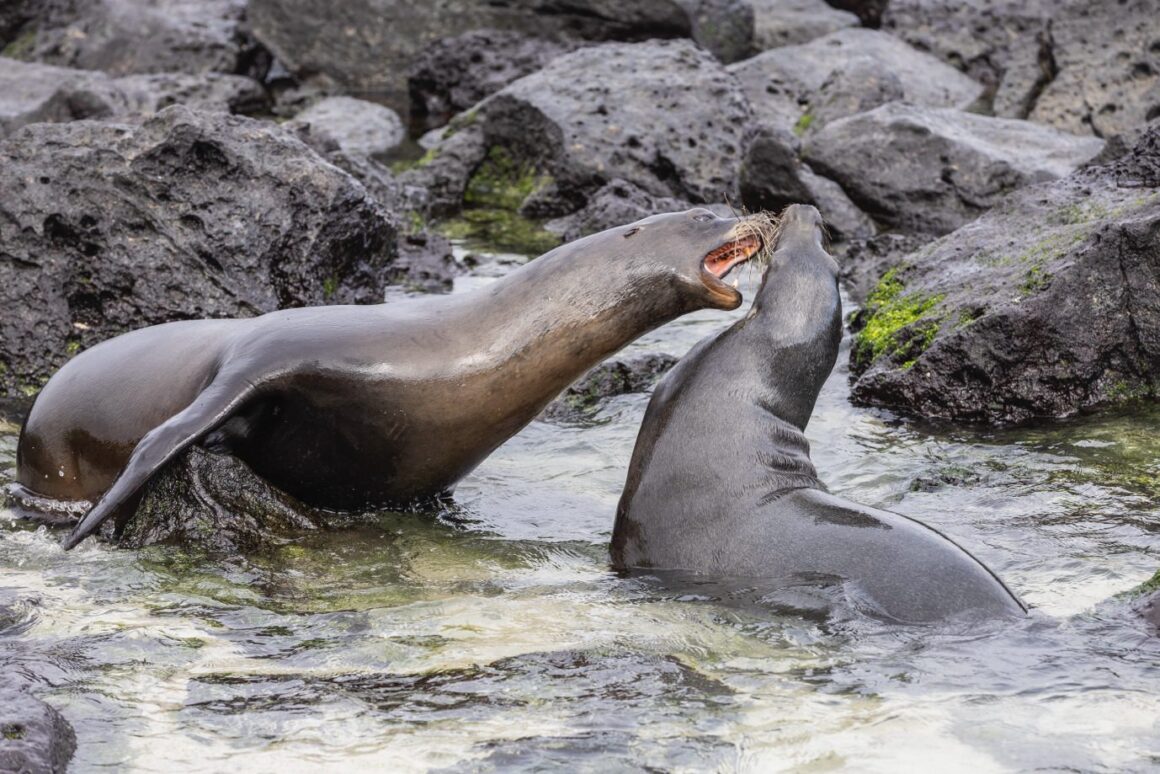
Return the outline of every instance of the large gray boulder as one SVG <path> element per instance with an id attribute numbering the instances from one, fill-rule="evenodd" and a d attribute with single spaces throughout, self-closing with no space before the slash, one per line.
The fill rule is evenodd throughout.
<path id="1" fill-rule="evenodd" d="M 511 84 L 479 106 L 477 122 L 486 146 L 501 146 L 551 178 L 555 190 L 585 198 L 609 180 L 623 179 L 656 196 L 671 196 L 693 202 L 720 202 L 727 196 L 734 198 L 745 135 L 752 120 L 749 105 L 733 79 L 718 62 L 690 41 L 678 40 L 627 44 L 607 44 L 581 49 L 553 60 L 546 68 Z"/>
<path id="2" fill-rule="evenodd" d="M 8 47 L 23 59 L 79 69 L 103 71 L 113 75 L 172 72 L 217 72 L 262 76 L 269 57 L 244 30 L 247 0 L 61 0 L 38 5 L 34 20 L 23 25 L 20 39 Z"/>
<path id="3" fill-rule="evenodd" d="M 354 156 L 371 156 L 387 154 L 406 139 L 406 130 L 398 114 L 386 106 L 364 100 L 343 96 L 335 96 L 322 99 L 301 112 L 284 126 L 308 137 L 308 145 L 318 143 L 335 146 L 344 153 Z"/>
<path id="4" fill-rule="evenodd" d="M 952 67 L 890 35 L 872 30 L 854 28 L 841 30 L 804 44 L 773 49 L 730 67 L 752 105 L 758 121 L 768 126 L 802 133 L 814 120 L 809 110 L 834 72 L 845 69 L 856 60 L 875 62 L 880 71 L 896 78 L 903 99 L 916 105 L 965 108 L 973 103 L 982 93 L 982 86 Z"/>
<path id="5" fill-rule="evenodd" d="M 896 102 L 830 123 L 805 143 L 802 157 L 817 172 L 838 182 L 860 208 L 880 223 L 905 230 L 945 234 L 987 211 L 1009 192 L 1025 185 L 1062 177 L 1099 153 L 1104 141 L 1091 137 L 1080 137 L 1026 121 L 987 117 L 950 109 L 926 108 Z"/>
<path id="6" fill-rule="evenodd" d="M 1074 133 L 1093 133 L 1105 137 L 1130 129 L 1160 114 L 1160 65 L 1158 61 L 1160 3 L 1155 0 L 1127 0 L 1115 3 L 1097 0 L 891 0 L 883 25 L 904 39 L 954 65 L 986 84 L 993 97 L 995 115 L 1042 121 Z"/>
<path id="7" fill-rule="evenodd" d="M 974 222 L 912 254 L 881 277 L 861 316 L 852 351 L 853 399 L 859 403 L 886 406 L 926 417 L 997 424 L 1065 416 L 1090 408 L 1160 395 L 1160 125 L 1154 125 L 1130 154 L 1108 165 L 1091 167 L 1060 180 L 1019 190 Z"/>
<path id="8" fill-rule="evenodd" d="M 243 113 L 259 111 L 266 106 L 268 99 L 260 84 L 248 77 L 215 73 L 192 74 L 178 73 L 136 75 L 113 78 L 104 73 L 23 62 L 0 57 L 0 139 L 11 134 L 24 125 L 42 122 L 63 122 L 93 118 L 128 118 L 148 115 L 174 104 L 182 104 L 199 109 Z"/>
<path id="9" fill-rule="evenodd" d="M 294 305 L 380 301 L 396 252 L 396 226 L 359 183 L 276 126 L 239 117 L 171 107 L 139 126 L 84 121 L 27 126 L 0 146 L 0 242 L 4 256 L 0 269 L 0 395 L 31 395 L 71 354 L 118 333 L 150 324 L 197 317 L 248 316 Z"/>
<path id="10" fill-rule="evenodd" d="M 557 40 L 572 38 L 595 41 L 683 37 L 692 36 L 727 59 L 736 44 L 730 35 L 720 36 L 721 29 L 745 28 L 734 16 L 753 15 L 747 4 L 733 0 L 644 0 L 628 3 L 617 0 L 519 0 L 499 4 L 485 0 L 435 0 L 419 3 L 402 0 L 335 0 L 323 4 L 312 0 L 250 0 L 248 13 L 254 34 L 296 75 L 320 75 L 336 82 L 347 91 L 380 94 L 397 108 L 407 106 L 407 72 L 434 42 L 479 29 L 501 29 L 529 36 Z M 713 9 L 711 26 L 699 23 L 703 5 Z"/>
<path id="11" fill-rule="evenodd" d="M 759 52 L 784 46 L 802 44 L 842 29 L 859 26 L 859 19 L 854 14 L 831 7 L 823 0 L 750 0 L 754 10 L 754 48 Z"/>

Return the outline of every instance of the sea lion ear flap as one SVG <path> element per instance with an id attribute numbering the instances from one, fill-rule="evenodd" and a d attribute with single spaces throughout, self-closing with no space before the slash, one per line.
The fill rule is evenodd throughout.
<path id="1" fill-rule="evenodd" d="M 137 445 L 124 468 L 109 490 L 97 502 L 62 543 L 64 550 L 70 550 L 95 531 L 109 518 L 116 516 L 121 527 L 132 512 L 132 506 L 144 484 L 165 465 L 192 444 L 223 421 L 254 393 L 255 386 L 246 380 L 225 378 L 220 375 L 204 389 L 190 405 L 145 435 Z"/>

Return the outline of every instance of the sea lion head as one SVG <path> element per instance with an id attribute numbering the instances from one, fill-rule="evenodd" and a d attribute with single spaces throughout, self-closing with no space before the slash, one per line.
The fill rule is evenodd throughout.
<path id="1" fill-rule="evenodd" d="M 756 257 L 767 255 L 772 249 L 777 233 L 776 221 L 767 213 L 728 218 L 721 217 L 704 207 L 657 215 L 611 230 L 623 238 L 624 254 L 672 277 L 681 295 L 686 297 L 692 307 L 708 307 L 729 310 L 737 308 L 743 300 L 741 292 L 723 280 L 736 267 Z"/>
<path id="2" fill-rule="evenodd" d="M 808 260 L 816 263 L 837 277 L 840 267 L 827 249 L 828 239 L 823 219 L 818 210 L 811 205 L 793 204 L 788 207 L 778 216 L 775 242 L 767 270 L 766 280 L 776 272 L 779 264 L 789 260 L 799 261 Z"/>

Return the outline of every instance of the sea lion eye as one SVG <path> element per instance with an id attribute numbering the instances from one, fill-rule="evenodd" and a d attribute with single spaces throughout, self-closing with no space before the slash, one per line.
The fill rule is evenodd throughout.
<path id="1" fill-rule="evenodd" d="M 700 212 L 693 216 L 693 219 L 698 222 L 707 222 L 715 219 L 715 215 L 710 212 Z"/>
<path id="2" fill-rule="evenodd" d="M 641 230 L 640 227 L 633 227 L 624 233 L 624 238 L 630 238 Z"/>

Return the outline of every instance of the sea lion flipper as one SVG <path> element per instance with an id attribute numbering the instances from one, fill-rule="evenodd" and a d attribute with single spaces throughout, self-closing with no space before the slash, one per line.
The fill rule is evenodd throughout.
<path id="1" fill-rule="evenodd" d="M 254 391 L 254 383 L 244 380 L 225 379 L 220 376 L 204 389 L 190 405 L 146 434 L 138 443 L 124 468 L 113 484 L 61 544 L 65 550 L 70 550 L 94 531 L 134 495 L 163 466 L 231 415 Z"/>

